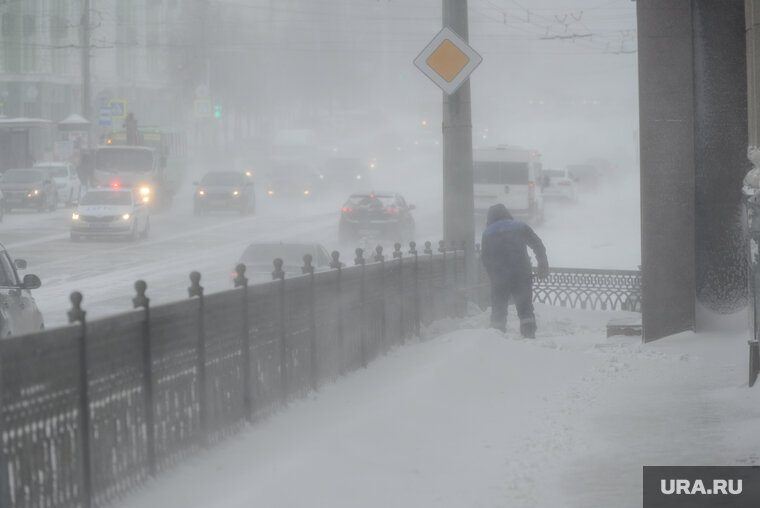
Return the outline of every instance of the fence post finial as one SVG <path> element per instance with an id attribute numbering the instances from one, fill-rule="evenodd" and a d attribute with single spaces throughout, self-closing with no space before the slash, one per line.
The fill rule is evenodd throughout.
<path id="1" fill-rule="evenodd" d="M 240 287 L 247 286 L 248 280 L 245 276 L 246 269 L 246 265 L 240 262 L 235 268 L 236 275 L 233 281 L 235 288 Z"/>
<path id="2" fill-rule="evenodd" d="M 82 293 L 78 291 L 75 291 L 70 294 L 70 300 L 72 304 L 72 309 L 68 311 L 69 324 L 70 323 L 78 322 L 83 323 L 85 318 L 86 312 L 81 307 L 81 303 L 83 299 Z"/>
<path id="3" fill-rule="evenodd" d="M 193 296 L 203 297 L 203 288 L 200 284 L 201 276 L 200 272 L 194 271 L 190 273 L 191 286 L 187 288 L 189 297 L 195 297 Z"/>
<path id="4" fill-rule="evenodd" d="M 445 242 L 444 240 L 440 240 L 438 243 L 438 252 L 441 253 L 445 253 L 446 251 Z"/>
<path id="5" fill-rule="evenodd" d="M 354 264 L 357 265 L 364 265 L 365 263 L 365 259 L 363 256 L 363 249 L 361 248 L 356 248 L 355 251 L 356 256 L 354 260 Z"/>
<path id="6" fill-rule="evenodd" d="M 401 244 L 402 243 L 397 242 L 394 245 L 393 259 L 398 259 L 402 257 Z"/>
<path id="7" fill-rule="evenodd" d="M 374 258 L 376 262 L 380 262 L 384 261 L 385 258 L 383 254 L 383 248 L 381 245 L 377 245 L 375 249 L 376 253 L 374 257 Z"/>
<path id="8" fill-rule="evenodd" d="M 149 304 L 149 299 L 146 295 L 147 283 L 143 280 L 139 280 L 135 282 L 134 287 L 137 293 L 137 294 L 132 300 L 133 304 L 133 308 L 139 308 L 137 307 L 147 308 Z"/>
<path id="9" fill-rule="evenodd" d="M 330 264 L 330 268 L 333 269 L 340 269 L 342 265 L 342 264 L 339 259 L 340 257 L 340 253 L 336 250 L 331 253 L 332 260 Z"/>
<path id="10" fill-rule="evenodd" d="M 424 253 L 424 254 L 428 255 L 432 255 L 433 251 L 432 250 L 432 244 L 430 241 L 426 241 L 424 245 L 425 246 Z"/>
<path id="11" fill-rule="evenodd" d="M 416 246 L 416 242 L 414 241 L 410 241 L 409 244 L 409 249 L 408 253 L 414 255 L 418 254 L 417 253 Z"/>
<path id="12" fill-rule="evenodd" d="M 313 258 L 311 254 L 305 254 L 303 257 L 304 266 L 301 268 L 302 274 L 313 274 L 314 270 L 314 268 L 312 264 Z"/>
<path id="13" fill-rule="evenodd" d="M 283 264 L 283 260 L 281 258 L 277 258 L 273 260 L 274 269 L 272 275 L 272 280 L 283 280 L 285 274 L 282 268 Z"/>

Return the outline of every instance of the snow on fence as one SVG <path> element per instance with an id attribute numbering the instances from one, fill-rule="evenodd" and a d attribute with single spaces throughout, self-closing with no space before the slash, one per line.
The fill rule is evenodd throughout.
<path id="1" fill-rule="evenodd" d="M 397 243 L 387 256 L 380 247 L 370 254 L 358 249 L 351 268 L 345 266 L 334 251 L 331 271 L 315 273 L 308 255 L 304 257 L 303 276 L 285 279 L 281 261 L 275 260 L 272 282 L 248 286 L 243 265 L 236 267 L 235 289 L 205 296 L 199 272 L 190 273 L 189 299 L 152 307 L 143 281 L 135 282 L 134 311 L 87 322 L 81 294 L 73 292 L 69 326 L 0 341 L 0 507 L 103 506 L 200 449 L 239 431 L 246 422 L 255 422 L 327 382 L 363 366 L 393 346 L 420 332 L 421 326 L 443 317 L 465 315 L 466 295 L 487 302 L 482 269 L 468 286 L 464 251 L 439 243 L 435 253 L 429 241 L 420 253 L 412 241 L 408 254 Z M 637 272 L 554 269 L 548 280 L 535 283 L 537 301 L 579 307 L 638 310 L 640 278 Z"/>
<path id="2" fill-rule="evenodd" d="M 367 259 L 359 248 L 352 268 L 345 268 L 335 251 L 331 271 L 315 273 L 307 256 L 302 276 L 285 279 L 281 262 L 276 261 L 273 282 L 248 286 L 242 265 L 237 267 L 236 289 L 204 296 L 199 273 L 192 272 L 188 300 L 151 307 L 144 282 L 137 281 L 133 312 L 87 322 L 80 293 L 72 294 L 71 325 L 0 341 L 0 507 L 102 506 L 132 490 L 152 476 L 180 462 L 200 448 L 216 442 L 329 381 L 358 368 L 419 331 L 422 324 L 445 316 L 465 314 L 465 301 L 457 289 L 464 285 L 464 253 L 460 250 L 433 253 L 428 242 L 424 253 L 417 253 L 413 243 L 410 252 L 403 255 L 399 243 L 387 258 L 380 248 Z"/>

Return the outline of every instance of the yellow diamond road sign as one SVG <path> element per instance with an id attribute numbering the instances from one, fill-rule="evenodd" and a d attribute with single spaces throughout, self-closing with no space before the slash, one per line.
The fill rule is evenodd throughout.
<path id="1" fill-rule="evenodd" d="M 471 73 L 482 62 L 482 57 L 465 41 L 452 30 L 447 27 L 440 31 L 419 55 L 414 59 L 414 64 L 447 94 L 451 95 L 465 82 Z"/>

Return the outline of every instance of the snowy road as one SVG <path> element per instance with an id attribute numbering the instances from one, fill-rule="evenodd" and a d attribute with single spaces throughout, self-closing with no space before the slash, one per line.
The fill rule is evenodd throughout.
<path id="1" fill-rule="evenodd" d="M 85 295 L 84 305 L 90 319 L 131 309 L 134 281 L 144 279 L 148 284 L 148 293 L 154 304 L 186 298 L 189 272 L 196 270 L 203 274 L 202 283 L 208 293 L 231 288 L 230 274 L 244 247 L 253 241 L 294 241 L 322 243 L 328 250 L 341 250 L 343 262 L 352 263 L 354 246 L 338 245 L 336 241 L 341 198 L 301 203 L 273 203 L 260 198 L 256 215 L 246 217 L 222 212 L 194 218 L 191 211 L 192 187 L 188 186 L 178 195 L 171 211 L 152 215 L 150 239 L 133 243 L 119 240 L 71 242 L 68 235 L 70 209 L 60 209 L 50 214 L 18 211 L 7 216 L 0 228 L 0 239 L 14 257 L 27 259 L 29 266 L 27 273 L 36 273 L 44 285 L 33 293 L 49 327 L 65 324 L 70 292 L 77 290 Z M 632 180 L 603 192 L 583 195 L 579 203 L 546 202 L 546 223 L 535 228 L 546 244 L 551 266 L 635 269 L 639 262 L 638 189 Z M 420 244 L 427 240 L 436 242 L 441 236 L 440 178 L 430 161 L 410 161 L 408 165 L 416 176 L 401 190 L 409 202 L 416 204 L 417 237 Z M 399 182 L 399 173 L 387 175 L 388 182 Z M 377 178 L 378 188 L 384 186 L 383 178 Z"/>

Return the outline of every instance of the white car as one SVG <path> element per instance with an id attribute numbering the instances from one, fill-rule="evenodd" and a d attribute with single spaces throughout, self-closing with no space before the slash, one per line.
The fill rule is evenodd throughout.
<path id="1" fill-rule="evenodd" d="M 20 280 L 17 269 L 26 270 L 26 262 L 21 259 L 12 259 L 4 246 L 0 245 L 0 338 L 38 331 L 44 328 L 44 324 L 42 315 L 36 304 L 35 300 L 31 294 L 31 290 L 40 287 L 41 281 L 36 275 L 27 274 Z"/>
<path id="2" fill-rule="evenodd" d="M 561 168 L 563 169 L 547 169 L 542 171 L 542 191 L 544 198 L 562 198 L 575 202 L 578 198 L 577 179 L 569 169 Z"/>
<path id="3" fill-rule="evenodd" d="M 45 170 L 54 182 L 56 188 L 59 203 L 64 203 L 69 206 L 75 201 L 79 199 L 82 190 L 82 186 L 75 168 L 73 164 L 69 162 L 46 162 L 37 164 L 33 167 Z"/>
<path id="4" fill-rule="evenodd" d="M 102 188 L 90 189 L 85 193 L 71 217 L 71 241 L 78 241 L 85 236 L 109 236 L 126 237 L 133 240 L 147 237 L 150 229 L 150 219 L 147 206 L 136 195 L 133 189 L 118 187 L 114 188 Z"/>

